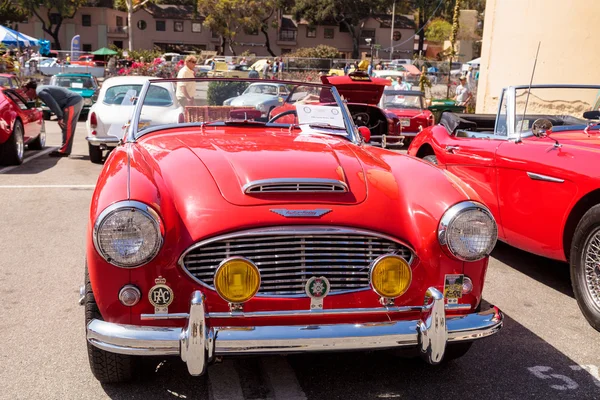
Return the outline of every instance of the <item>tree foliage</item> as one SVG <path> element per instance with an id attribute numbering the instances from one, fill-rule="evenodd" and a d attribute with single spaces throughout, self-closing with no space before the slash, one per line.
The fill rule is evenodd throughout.
<path id="1" fill-rule="evenodd" d="M 232 46 L 235 40 L 237 33 L 246 30 L 258 29 L 255 16 L 260 5 L 256 0 L 244 1 L 246 0 L 198 0 L 197 6 L 200 14 L 206 16 L 205 23 L 211 30 L 219 35 L 221 39 L 221 46 L 220 53 L 224 54 L 226 44 L 229 44 L 230 51 L 235 55 L 235 52 Z"/>
<path id="2" fill-rule="evenodd" d="M 292 53 L 285 55 L 290 58 L 339 58 L 339 50 L 335 47 L 324 45 L 319 45 L 312 48 L 300 48 L 296 50 Z"/>
<path id="3" fill-rule="evenodd" d="M 295 5 L 293 9 L 297 19 L 303 18 L 312 23 L 317 24 L 331 22 L 344 25 L 350 34 L 353 40 L 353 58 L 358 58 L 359 54 L 359 47 L 362 28 L 362 23 L 371 15 L 383 12 L 387 12 L 391 7 L 393 1 L 387 0 L 296 0 Z"/>
<path id="4" fill-rule="evenodd" d="M 444 41 L 449 40 L 452 29 L 452 24 L 441 18 L 436 19 L 431 21 L 427 26 L 425 32 L 425 36 L 428 41 L 439 43 L 443 43 Z"/>
<path id="5" fill-rule="evenodd" d="M 17 0 L 16 4 L 22 9 L 30 15 L 35 15 L 41 21 L 43 31 L 47 33 L 53 38 L 56 49 L 61 50 L 61 44 L 59 38 L 59 32 L 64 20 L 73 18 L 80 7 L 86 4 L 86 0 Z"/>
<path id="6" fill-rule="evenodd" d="M 10 0 L 0 0 L 0 25 L 8 25 L 11 23 L 16 23 L 25 21 L 28 17 L 28 13 L 20 7 L 14 4 L 14 2 Z"/>

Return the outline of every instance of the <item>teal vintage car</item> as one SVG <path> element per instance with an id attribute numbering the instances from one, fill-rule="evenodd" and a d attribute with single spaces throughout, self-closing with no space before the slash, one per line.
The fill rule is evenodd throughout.
<path id="1" fill-rule="evenodd" d="M 48 85 L 60 86 L 68 89 L 81 95 L 85 101 L 81 113 L 81 117 L 87 116 L 89 110 L 96 100 L 99 92 L 99 85 L 95 77 L 88 73 L 60 73 L 52 77 Z M 50 119 L 51 113 L 50 109 L 44 104 L 42 107 L 44 114 L 44 119 Z"/>

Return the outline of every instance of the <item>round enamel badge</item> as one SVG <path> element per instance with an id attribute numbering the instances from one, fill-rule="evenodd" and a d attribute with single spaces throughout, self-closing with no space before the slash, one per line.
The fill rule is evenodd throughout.
<path id="1" fill-rule="evenodd" d="M 148 297 L 150 302 L 155 308 L 155 313 L 167 312 L 169 306 L 172 302 L 174 298 L 173 292 L 171 288 L 166 285 L 166 279 L 160 277 L 155 280 L 156 284 L 150 289 L 148 293 Z"/>
<path id="2" fill-rule="evenodd" d="M 321 299 L 327 296 L 330 290 L 330 283 L 327 278 L 323 277 L 311 277 L 307 282 L 305 286 L 305 291 L 307 295 L 313 299 Z"/>

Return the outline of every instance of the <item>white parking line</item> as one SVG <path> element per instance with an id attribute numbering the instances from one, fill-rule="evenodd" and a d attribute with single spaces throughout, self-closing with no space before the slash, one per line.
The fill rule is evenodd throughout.
<path id="1" fill-rule="evenodd" d="M 35 189 L 44 188 L 72 188 L 93 189 L 97 185 L 88 185 L 82 184 L 80 185 L 0 185 L 0 189 L 29 189 L 31 188 Z"/>
<path id="2" fill-rule="evenodd" d="M 56 149 L 58 149 L 58 147 L 52 147 L 45 149 L 30 157 L 25 158 L 23 161 L 22 165 L 30 161 L 31 160 L 47 154 Z M 14 165 L 16 166 L 11 166 L 0 169 L 0 174 L 10 171 L 20 166 L 21 165 Z"/>
<path id="3" fill-rule="evenodd" d="M 210 383 L 210 392 L 213 400 L 244 400 L 242 389 L 238 374 L 235 368 L 232 360 L 224 360 L 223 362 L 212 365 L 208 368 L 208 375 Z"/>
<path id="4" fill-rule="evenodd" d="M 263 368 L 267 375 L 273 390 L 275 400 L 306 400 L 307 398 L 300 385 L 293 370 L 288 362 L 284 357 L 277 356 L 275 357 L 263 357 L 262 362 Z"/>

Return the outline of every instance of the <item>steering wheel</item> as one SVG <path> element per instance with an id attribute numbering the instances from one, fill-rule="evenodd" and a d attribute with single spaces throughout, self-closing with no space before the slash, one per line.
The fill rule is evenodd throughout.
<path id="1" fill-rule="evenodd" d="M 275 123 L 273 122 L 280 118 L 289 115 L 293 115 L 297 117 L 297 113 L 295 109 L 291 110 L 288 110 L 278 114 L 271 118 L 267 123 Z"/>
<path id="2" fill-rule="evenodd" d="M 368 125 L 370 118 L 368 114 L 364 112 L 360 112 L 362 113 L 357 113 L 352 116 L 353 119 L 356 126 L 368 126 Z"/>
<path id="3" fill-rule="evenodd" d="M 547 131 L 551 130 L 553 126 L 552 122 L 548 119 L 542 118 L 540 118 L 535 120 L 532 126 L 532 133 L 537 137 L 541 137 L 545 135 Z"/>

